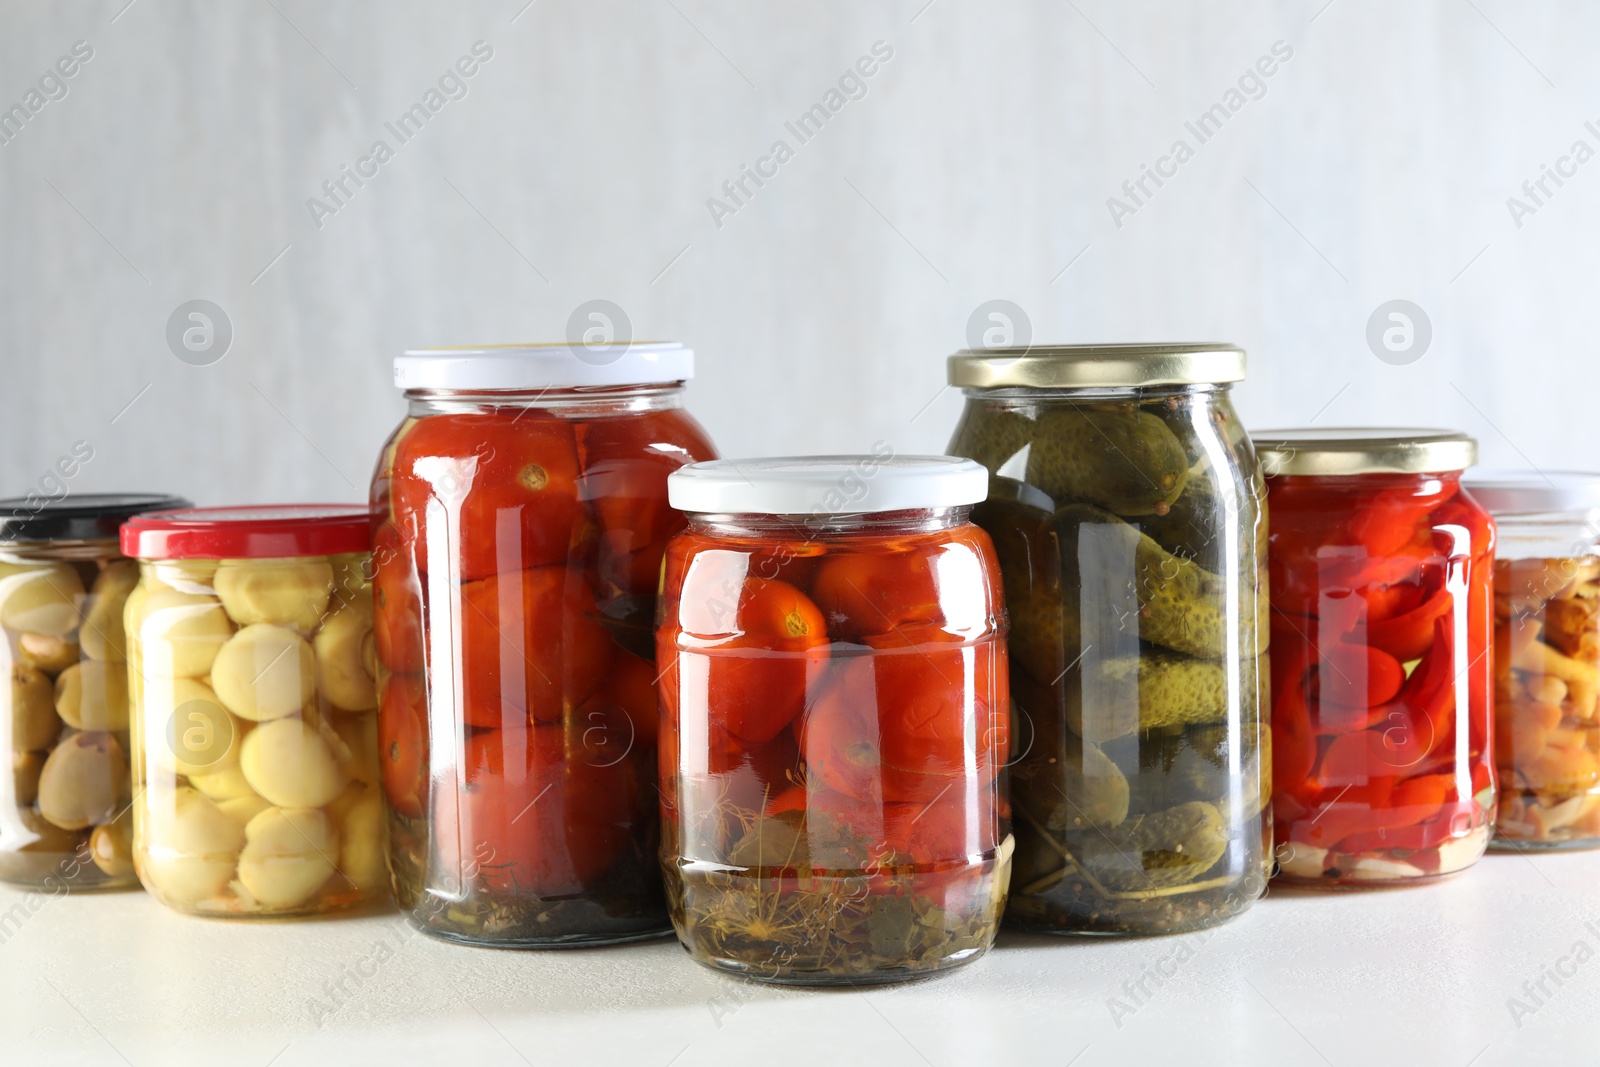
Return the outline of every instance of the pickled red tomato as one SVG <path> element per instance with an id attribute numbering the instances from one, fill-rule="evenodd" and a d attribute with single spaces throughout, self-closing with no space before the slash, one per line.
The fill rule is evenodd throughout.
<path id="1" fill-rule="evenodd" d="M 615 735 L 630 744 L 653 745 L 658 737 L 660 714 L 655 669 L 653 664 L 627 651 L 616 648 L 599 689 L 580 706 L 580 720 L 586 723 L 612 724 Z"/>
<path id="2" fill-rule="evenodd" d="M 944 865 L 959 869 L 966 867 L 967 857 L 983 854 L 999 845 L 999 821 L 986 789 L 979 790 L 975 799 L 958 789 L 948 789 L 930 802 L 868 802 L 830 788 L 795 784 L 773 798 L 764 811 L 769 818 L 789 811 L 832 819 L 854 831 L 883 842 L 896 855 L 883 857 L 929 866 Z"/>
<path id="3" fill-rule="evenodd" d="M 862 547 L 826 554 L 819 559 L 809 589 L 835 638 L 887 633 L 914 624 L 941 624 L 952 630 L 984 627 L 988 622 L 986 605 L 950 599 L 941 584 L 954 578 L 958 587 L 999 589 L 1000 581 L 989 536 L 976 526 L 926 535 L 913 535 L 882 546 Z M 975 576 L 979 583 L 967 582 Z"/>
<path id="4" fill-rule="evenodd" d="M 771 740 L 797 717 L 804 706 L 809 689 L 825 668 L 829 652 L 829 641 L 820 612 L 807 596 L 786 582 L 748 577 L 738 588 L 737 602 L 722 624 L 722 634 L 706 637 L 678 631 L 678 641 L 704 646 L 679 654 L 704 659 L 704 702 L 712 721 L 747 743 Z M 681 687 L 690 679 L 680 661 L 669 680 Z M 702 591 L 685 588 L 680 603 L 687 603 Z"/>
<path id="5" fill-rule="evenodd" d="M 443 413 L 423 418 L 397 443 L 390 492 L 401 540 L 410 544 L 449 544 L 444 531 L 424 527 L 441 521 L 452 526 L 458 538 L 462 581 L 482 580 L 508 568 L 523 569 L 566 562 L 587 521 L 580 497 L 577 449 L 572 424 L 547 413 L 524 409 L 515 413 Z M 420 570 L 429 570 L 430 561 L 421 554 L 415 562 Z M 442 508 L 428 518 L 428 504 L 435 499 Z"/>
<path id="6" fill-rule="evenodd" d="M 685 526 L 683 516 L 668 504 L 665 478 L 684 464 L 715 458 L 716 452 L 696 420 L 679 410 L 582 421 L 577 426 L 577 443 L 582 467 L 581 486 L 583 498 L 592 506 L 600 532 L 600 575 L 603 585 L 629 595 L 653 595 L 658 586 L 661 558 L 668 540 Z"/>
<path id="7" fill-rule="evenodd" d="M 578 706 L 598 689 L 605 675 L 613 647 L 606 629 L 598 622 L 596 605 L 581 573 L 558 565 L 499 575 L 464 584 L 461 588 L 462 669 L 465 720 L 471 726 L 498 727 L 533 721 L 556 722 L 567 708 Z"/>
<path id="8" fill-rule="evenodd" d="M 433 805 L 434 847 L 443 865 L 473 869 L 484 884 L 497 892 L 519 892 L 548 897 L 579 892 L 607 871 L 628 842 L 634 818 L 634 798 L 628 770 L 624 765 L 597 766 L 586 761 L 581 750 L 569 755 L 563 728 L 554 726 L 522 731 L 488 730 L 468 737 L 456 787 L 436 790 Z"/>
<path id="9" fill-rule="evenodd" d="M 387 800 L 394 810 L 410 818 L 420 818 L 423 812 L 428 782 L 427 699 L 424 681 L 421 676 L 396 674 L 390 677 L 381 692 L 378 716 L 380 776 Z"/>
<path id="10" fill-rule="evenodd" d="M 384 522 L 375 533 L 373 558 L 374 638 L 377 655 L 390 670 L 399 673 L 416 673 L 423 670 L 425 659 L 425 644 L 420 586 L 409 548 L 402 543 L 398 529 L 390 522 Z"/>
<path id="11" fill-rule="evenodd" d="M 1005 747 L 1005 728 L 991 705 L 968 699 L 959 677 L 966 669 L 952 652 L 932 652 L 932 663 L 912 651 L 898 655 L 855 656 L 836 663 L 808 708 L 799 728 L 801 750 L 809 770 L 835 791 L 866 801 L 930 801 L 964 780 L 970 752 L 981 780 L 993 775 Z M 973 649 L 979 658 L 991 658 L 990 648 Z M 955 685 L 947 675 L 956 671 Z"/>

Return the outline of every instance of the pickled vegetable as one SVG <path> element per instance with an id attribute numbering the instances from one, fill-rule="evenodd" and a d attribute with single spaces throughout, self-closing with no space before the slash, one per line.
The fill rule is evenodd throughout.
<path id="1" fill-rule="evenodd" d="M 1378 472 L 1347 476 L 1281 475 L 1270 478 L 1273 657 L 1272 661 L 1273 799 L 1282 879 L 1325 886 L 1434 879 L 1461 869 L 1479 858 L 1488 842 L 1495 806 L 1495 787 L 1490 759 L 1490 625 L 1493 535 L 1490 519 L 1460 487 L 1459 471 L 1436 474 Z"/>
<path id="2" fill-rule="evenodd" d="M 993 537 L 1007 593 L 1014 737 L 1019 739 L 1012 776 L 1017 842 L 1008 922 L 1027 929 L 1056 932 L 1173 932 L 1213 925 L 1244 910 L 1265 889 L 1270 831 L 1262 815 L 1271 756 L 1259 709 L 1267 643 L 1264 530 L 1258 502 L 1264 494 L 1252 451 L 1220 390 L 1149 386 L 1100 399 L 1021 389 L 972 392 L 949 451 L 977 459 L 991 471 L 991 495 L 973 517 Z"/>
<path id="3" fill-rule="evenodd" d="M 667 884 L 674 925 L 693 958 L 710 965 L 766 980 L 801 983 L 884 981 L 938 971 L 981 955 L 994 940 L 1014 848 L 998 791 L 1001 768 L 1010 745 L 1006 661 L 998 620 L 998 578 L 988 537 L 968 523 L 916 532 L 876 533 L 869 517 L 852 530 L 816 535 L 791 522 L 749 531 L 695 526 L 672 542 L 666 559 L 658 660 L 663 666 L 661 769 Z"/>

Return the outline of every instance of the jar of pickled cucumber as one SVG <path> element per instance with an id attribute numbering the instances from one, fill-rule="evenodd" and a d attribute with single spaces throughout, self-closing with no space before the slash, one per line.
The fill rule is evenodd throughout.
<path id="1" fill-rule="evenodd" d="M 948 451 L 983 463 L 991 476 L 988 498 L 973 514 L 996 544 L 1010 621 L 1012 799 L 1017 845 L 1007 922 L 1022 929 L 1065 934 L 1142 934 L 1186 931 L 1221 923 L 1246 909 L 1264 890 L 1270 865 L 1270 825 L 1264 814 L 1271 756 L 1261 710 L 1267 639 L 1263 490 L 1254 452 L 1229 399 L 1230 384 L 1244 377 L 1245 353 L 1231 346 L 1191 344 L 1040 347 L 962 351 L 949 359 L 950 383 L 964 388 L 967 404 Z"/>
<path id="2" fill-rule="evenodd" d="M 499 946 L 595 944 L 659 936 L 670 931 L 658 862 L 659 818 L 655 782 L 658 715 L 653 625 L 662 554 L 685 520 L 667 501 L 667 477 L 680 466 L 716 455 L 702 428 L 682 406 L 683 383 L 692 376 L 692 352 L 678 344 L 639 343 L 599 351 L 560 344 L 409 352 L 395 360 L 395 382 L 405 390 L 409 412 L 382 452 L 372 485 L 382 768 L 395 893 L 415 927 L 444 939 Z"/>
<path id="3" fill-rule="evenodd" d="M 1498 815 L 1490 847 L 1509 850 L 1590 848 L 1600 846 L 1600 473 L 1474 470 L 1463 479 L 1464 487 L 1493 515 L 1497 528 L 1494 583 L 1494 751 L 1499 780 Z"/>
<path id="4" fill-rule="evenodd" d="M 1255 434 L 1269 490 L 1272 659 L 1273 810 L 1280 881 L 1328 888 L 1421 883 L 1455 873 L 1480 859 L 1491 837 L 1496 807 L 1491 735 L 1494 522 L 1462 484 L 1462 472 L 1476 460 L 1477 441 L 1458 431 L 1402 428 L 1305 428 Z"/>
<path id="5" fill-rule="evenodd" d="M 320 913 L 362 904 L 385 896 L 384 828 L 378 774 L 377 693 L 369 548 L 370 512 L 364 505 L 286 505 L 172 510 L 147 514 L 123 526 L 122 549 L 139 560 L 140 580 L 124 608 L 132 712 L 134 865 L 146 890 L 173 909 L 209 917 L 268 917 Z"/>
<path id="6" fill-rule="evenodd" d="M 657 648 L 662 671 L 661 780 L 664 866 L 674 926 L 691 957 L 710 967 L 772 982 L 804 984 L 887 982 L 930 974 L 974 960 L 992 944 L 1005 898 L 1012 848 L 1001 777 L 1008 746 L 1006 655 L 999 575 L 990 538 L 969 519 L 988 487 L 980 465 L 946 457 L 898 457 L 886 450 L 871 455 L 701 463 L 670 478 L 671 503 L 689 512 L 689 528 L 668 547 Z"/>
<path id="7" fill-rule="evenodd" d="M 129 706 L 122 608 L 138 579 L 137 568 L 118 548 L 118 528 L 130 517 L 146 510 L 187 505 L 181 498 L 142 494 L 80 494 L 52 501 L 37 497 L 0 500 L 0 669 L 10 680 L 9 689 L 0 689 L 0 731 L 9 736 L 9 763 L 0 769 L 0 880 L 54 892 L 135 885 L 131 851 Z"/>

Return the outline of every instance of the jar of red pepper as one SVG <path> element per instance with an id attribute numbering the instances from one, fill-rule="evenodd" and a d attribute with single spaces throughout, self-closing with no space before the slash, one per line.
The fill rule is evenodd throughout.
<path id="1" fill-rule="evenodd" d="M 667 548 L 657 648 L 662 671 L 661 781 L 664 865 L 673 920 L 683 945 L 698 962 L 753 978 L 800 984 L 883 982 L 927 974 L 975 959 L 993 942 L 1008 882 L 1012 847 L 1000 778 L 1008 747 L 1008 688 L 998 565 L 989 536 L 968 520 L 972 506 L 987 494 L 987 474 L 971 459 L 893 456 L 886 448 L 875 455 L 703 463 L 678 471 L 669 481 L 672 504 L 689 512 L 689 528 Z"/>
<path id="2" fill-rule="evenodd" d="M 447 939 L 495 945 L 602 943 L 658 935 L 669 929 L 658 864 L 659 818 L 654 784 L 658 717 L 653 629 L 661 555 L 684 520 L 667 502 L 666 477 L 681 465 L 715 455 L 702 427 L 681 407 L 682 383 L 692 375 L 692 353 L 681 345 L 652 343 L 591 350 L 560 345 L 412 351 L 396 360 L 395 383 L 406 390 L 409 413 L 383 450 L 373 482 L 376 648 L 380 671 L 380 752 L 390 831 L 390 865 L 397 898 L 420 929 Z"/>
<path id="3" fill-rule="evenodd" d="M 1426 881 L 1463 869 L 1482 856 L 1493 830 L 1496 786 L 1490 747 L 1491 728 L 1494 523 L 1461 485 L 1461 472 L 1476 462 L 1477 443 L 1464 433 L 1414 429 L 1304 429 L 1255 435 L 1268 484 L 1273 696 L 1273 800 L 1280 879 L 1305 884 L 1344 886 Z"/>

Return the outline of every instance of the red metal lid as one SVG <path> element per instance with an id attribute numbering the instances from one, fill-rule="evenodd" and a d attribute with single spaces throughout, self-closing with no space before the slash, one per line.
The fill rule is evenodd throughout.
<path id="1" fill-rule="evenodd" d="M 126 522 L 121 529 L 121 549 L 126 556 L 144 559 L 284 558 L 329 555 L 370 551 L 370 509 L 363 505 L 333 504 L 295 504 L 176 509 L 144 513 Z"/>

